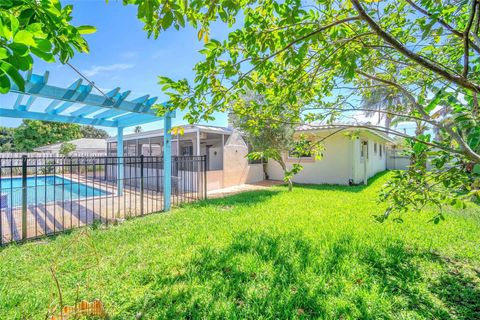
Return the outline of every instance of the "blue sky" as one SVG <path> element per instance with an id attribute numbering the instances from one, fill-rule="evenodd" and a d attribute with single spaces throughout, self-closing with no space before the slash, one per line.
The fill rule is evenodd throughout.
<path id="1" fill-rule="evenodd" d="M 202 55 L 198 52 L 202 47 L 203 43 L 197 40 L 197 31 L 189 27 L 178 31 L 173 28 L 161 34 L 158 39 L 147 38 L 147 34 L 143 29 L 143 24 L 136 17 L 136 6 L 123 6 L 120 1 L 88 0 L 64 0 L 62 4 L 73 4 L 73 25 L 92 25 L 97 28 L 97 32 L 86 37 L 90 47 L 90 54 L 77 54 L 70 62 L 81 71 L 100 88 L 106 91 L 119 86 L 123 91 L 129 90 L 133 91 L 127 99 L 133 99 L 146 94 L 159 97 L 158 103 L 169 99 L 162 92 L 156 80 L 159 75 L 166 76 L 176 79 L 186 78 L 192 81 L 194 76 L 192 69 L 197 62 L 202 59 Z M 66 87 L 80 77 L 72 69 L 59 63 L 50 64 L 37 60 L 34 66 L 34 73 L 42 73 L 46 70 L 50 70 L 49 84 Z M 218 39 L 223 39 L 229 30 L 222 25 L 221 29 L 213 27 L 211 37 Z M 215 121 L 208 123 L 214 125 L 227 126 L 227 114 L 217 113 Z M 6 118 L 0 118 L 0 125 L 14 127 L 20 124 L 21 120 Z M 161 128 L 163 123 L 159 121 L 142 126 L 144 131 Z M 177 118 L 173 121 L 174 125 L 184 124 L 183 113 L 177 111 Z M 112 135 L 117 134 L 115 129 L 104 128 Z M 400 125 L 401 130 L 406 127 L 411 131 L 411 124 Z M 128 128 L 126 132 L 132 132 L 135 128 Z"/>
<path id="2" fill-rule="evenodd" d="M 73 25 L 92 25 L 97 28 L 97 32 L 86 37 L 90 47 L 90 54 L 77 54 L 70 62 L 81 71 L 100 88 L 107 90 L 120 87 L 122 91 L 131 90 L 130 99 L 147 94 L 159 97 L 158 103 L 167 100 L 167 96 L 163 94 L 157 82 L 158 75 L 167 76 L 176 79 L 184 78 L 193 79 L 193 66 L 203 57 L 198 52 L 203 44 L 197 40 L 197 32 L 191 28 L 181 29 L 177 31 L 173 28 L 160 35 L 158 39 L 148 39 L 142 23 L 136 18 L 136 6 L 123 6 L 121 2 L 111 1 L 107 4 L 104 0 L 62 0 L 62 4 L 73 4 Z M 50 70 L 49 84 L 63 86 L 68 86 L 80 77 L 70 68 L 59 63 L 49 64 L 42 61 L 35 61 L 33 73 L 42 73 L 46 70 Z M 19 125 L 22 120 L 0 118 L 0 125 L 15 127 Z M 208 124 L 225 126 L 227 124 L 226 115 L 220 113 L 215 115 L 217 120 Z M 145 130 L 149 130 L 163 127 L 161 121 L 142 126 Z M 174 121 L 175 125 L 185 123 L 182 114 L 177 113 L 177 117 Z M 213 29 L 213 36 L 222 37 L 222 30 L 217 31 Z M 103 128 L 114 136 L 115 129 Z M 133 131 L 132 127 L 125 132 Z"/>

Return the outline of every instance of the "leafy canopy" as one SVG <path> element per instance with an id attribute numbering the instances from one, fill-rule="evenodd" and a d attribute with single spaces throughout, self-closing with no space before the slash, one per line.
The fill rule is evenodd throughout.
<path id="1" fill-rule="evenodd" d="M 14 142 L 16 151 L 24 151 L 26 152 L 33 151 L 34 148 L 46 145 L 82 138 L 81 133 L 80 125 L 63 123 L 32 120 L 24 120 L 20 126 L 14 130 Z"/>
<path id="2" fill-rule="evenodd" d="M 315 121 L 333 123 L 359 112 L 369 112 L 360 104 L 355 102 L 355 97 L 368 95 L 372 87 L 387 86 L 395 95 L 399 93 L 409 101 L 402 106 L 375 111 L 418 123 L 423 128 L 436 130 L 438 139 L 426 132 L 411 136 L 380 125 L 353 124 L 405 138 L 409 141 L 408 151 L 417 159 L 431 158 L 434 169 L 427 174 L 422 161 L 413 162 L 411 169 L 397 176 L 385 193 L 384 199 L 391 201 L 393 209 L 417 209 L 432 202 L 439 206 L 462 203 L 478 193 L 478 176 L 473 169 L 480 163 L 480 136 L 478 95 L 480 87 L 480 4 L 478 0 L 459 1 L 405 0 L 321 0 L 307 1 L 294 0 L 186 1 L 176 0 L 159 2 L 155 1 L 125 0 L 124 4 L 138 4 L 138 15 L 145 23 L 145 29 L 156 38 L 161 31 L 172 27 L 179 28 L 188 23 L 197 29 L 199 38 L 206 43 L 201 52 L 205 57 L 194 68 L 196 74 L 193 84 L 186 79 L 160 78 L 161 87 L 170 95 L 172 107 L 188 110 L 187 119 L 191 122 L 211 120 L 214 111 L 224 111 L 248 91 L 262 95 L 270 109 L 270 118 L 285 122 L 284 115 L 292 115 L 288 122 L 301 124 Z M 210 39 L 209 30 L 212 23 L 226 25 L 231 30 L 225 39 Z M 250 111 L 252 115 L 260 114 L 261 106 L 257 104 Z M 261 129 L 261 118 L 251 118 Z M 437 113 L 441 107 L 445 112 Z"/>
<path id="3" fill-rule="evenodd" d="M 105 139 L 106 139 L 110 137 L 106 130 L 96 128 L 96 127 L 89 125 L 83 125 L 85 126 L 81 126 L 80 130 L 81 132 L 81 136 L 84 138 Z"/>
<path id="4" fill-rule="evenodd" d="M 8 93 L 14 83 L 22 92 L 25 88 L 25 81 L 19 72 L 31 70 L 33 66 L 33 55 L 47 62 L 59 61 L 65 64 L 76 52 L 89 52 L 87 43 L 82 35 L 95 32 L 95 28 L 91 26 L 83 26 L 75 27 L 70 24 L 72 11 L 72 5 L 63 6 L 58 0 L 1 0 L 0 5 L 0 93 Z"/>

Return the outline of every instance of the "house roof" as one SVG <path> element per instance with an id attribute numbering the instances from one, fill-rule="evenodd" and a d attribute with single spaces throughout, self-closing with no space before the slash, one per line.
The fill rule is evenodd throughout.
<path id="1" fill-rule="evenodd" d="M 311 124 L 307 124 L 299 126 L 296 129 L 297 132 L 308 131 L 332 131 L 332 130 L 345 128 L 346 129 L 353 129 L 368 132 L 377 136 L 386 141 L 391 143 L 396 144 L 396 141 L 385 133 L 377 130 L 375 127 L 368 124 L 351 124 L 345 123 L 323 124 L 317 124 L 313 123 Z"/>
<path id="2" fill-rule="evenodd" d="M 233 131 L 232 129 L 224 127 L 207 125 L 180 125 L 179 127 L 183 128 L 185 133 L 189 133 L 196 132 L 198 129 L 201 132 L 211 133 L 224 134 L 230 135 Z M 124 140 L 127 140 L 143 138 L 163 136 L 165 130 L 161 129 L 153 130 L 143 132 L 124 135 Z M 117 137 L 112 137 L 107 139 L 108 142 L 115 142 Z"/>
<path id="3" fill-rule="evenodd" d="M 67 142 L 74 144 L 75 145 L 77 150 L 96 149 L 105 149 L 105 151 L 107 147 L 106 140 L 104 139 L 96 139 L 86 138 L 82 138 L 80 139 L 72 140 Z M 61 145 L 65 142 L 60 142 L 62 143 L 57 143 L 39 147 L 35 148 L 34 151 L 44 151 L 60 149 Z"/>

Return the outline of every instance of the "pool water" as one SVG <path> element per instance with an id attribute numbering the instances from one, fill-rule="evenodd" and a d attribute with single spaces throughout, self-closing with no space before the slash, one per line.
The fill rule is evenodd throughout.
<path id="1" fill-rule="evenodd" d="M 48 203 L 54 201 L 67 201 L 85 198 L 89 197 L 106 195 L 108 193 L 100 189 L 89 186 L 85 184 L 73 181 L 63 177 L 51 175 L 47 176 L 27 177 L 27 205 L 31 205 Z M 22 205 L 22 178 L 2 178 L 0 181 L 0 208 L 13 207 L 17 207 Z"/>

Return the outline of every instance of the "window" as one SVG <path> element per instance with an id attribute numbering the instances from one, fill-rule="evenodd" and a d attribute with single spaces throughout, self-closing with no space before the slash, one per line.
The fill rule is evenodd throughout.
<path id="1" fill-rule="evenodd" d="M 380 145 L 379 154 L 381 158 L 383 155 L 383 150 L 384 146 L 382 145 Z"/>
<path id="2" fill-rule="evenodd" d="M 151 151 L 151 155 L 154 156 L 162 156 L 163 154 L 163 146 L 162 148 L 163 141 L 163 137 L 153 137 L 150 139 L 151 147 L 150 145 Z"/>
<path id="3" fill-rule="evenodd" d="M 299 151 L 294 150 L 290 150 L 288 154 L 288 157 L 291 158 L 311 158 L 312 156 L 311 152 L 307 151 L 302 153 L 297 152 Z"/>
<path id="4" fill-rule="evenodd" d="M 375 141 L 374 146 L 374 154 L 377 154 L 377 144 Z"/>
<path id="5" fill-rule="evenodd" d="M 146 139 L 139 139 L 138 142 L 138 146 L 140 154 L 145 156 L 149 156 L 151 152 L 150 147 L 150 142 L 148 138 Z"/>
<path id="6" fill-rule="evenodd" d="M 124 146 L 125 146 L 124 153 L 125 156 L 136 156 L 137 142 L 136 140 L 125 141 Z"/>
<path id="7" fill-rule="evenodd" d="M 193 146 L 184 146 L 182 147 L 181 148 L 181 152 L 182 150 L 181 155 L 184 156 L 193 156 Z"/>
<path id="8" fill-rule="evenodd" d="M 367 160 L 369 156 L 368 151 L 368 141 L 363 141 L 361 142 L 360 155 L 361 159 L 367 158 Z"/>

